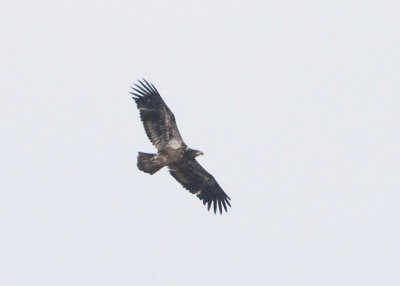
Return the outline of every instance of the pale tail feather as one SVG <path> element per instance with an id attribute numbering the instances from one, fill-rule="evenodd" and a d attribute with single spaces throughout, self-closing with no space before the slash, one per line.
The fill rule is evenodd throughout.
<path id="1" fill-rule="evenodd" d="M 152 154 L 139 152 L 137 163 L 138 168 L 142 171 L 150 174 L 154 174 L 155 173 L 163 167 L 162 163 L 158 160 L 158 155 L 156 154 Z"/>

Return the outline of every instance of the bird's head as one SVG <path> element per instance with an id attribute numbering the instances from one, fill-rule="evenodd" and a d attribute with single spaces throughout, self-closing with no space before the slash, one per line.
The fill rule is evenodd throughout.
<path id="1" fill-rule="evenodd" d="M 198 150 L 192 149 L 188 148 L 190 149 L 187 149 L 185 153 L 187 154 L 185 155 L 192 158 L 196 158 L 195 157 L 205 154 L 203 152 Z"/>

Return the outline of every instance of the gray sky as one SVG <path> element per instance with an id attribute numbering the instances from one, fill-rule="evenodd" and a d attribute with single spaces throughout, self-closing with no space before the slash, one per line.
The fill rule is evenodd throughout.
<path id="1" fill-rule="evenodd" d="M 0 285 L 249 285 L 400 285 L 399 141 L 400 103 L 400 4 L 396 1 L 93 1 L 3 1 L 0 16 L 1 51 L 0 56 L 0 186 L 1 192 Z M 185 190 L 164 170 L 150 177 L 136 168 L 137 151 L 155 151 L 146 137 L 135 105 L 128 92 L 130 84 L 143 77 L 154 83 L 175 115 L 182 135 L 188 145 L 206 153 L 198 160 L 218 181 L 232 200 L 232 208 L 222 216 L 208 212 L 198 199 Z"/>

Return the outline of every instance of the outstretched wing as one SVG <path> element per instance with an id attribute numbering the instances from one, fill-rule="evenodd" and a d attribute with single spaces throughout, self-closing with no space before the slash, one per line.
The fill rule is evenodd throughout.
<path id="1" fill-rule="evenodd" d="M 213 203 L 214 213 L 216 213 L 217 208 L 217 204 L 220 212 L 222 215 L 222 206 L 227 212 L 227 205 L 231 206 L 229 202 L 231 200 L 222 189 L 212 175 L 207 172 L 195 159 L 191 159 L 184 161 L 180 164 L 169 166 L 170 172 L 171 175 L 188 190 L 192 193 L 197 195 L 198 198 L 203 201 L 204 206 L 207 202 L 208 211 Z"/>
<path id="2" fill-rule="evenodd" d="M 144 125 L 145 130 L 148 137 L 155 147 L 159 150 L 169 146 L 176 149 L 180 147 L 184 144 L 176 124 L 174 116 L 157 91 L 153 84 L 149 84 L 144 78 L 144 83 L 139 81 L 140 85 L 136 84 L 132 88 L 135 92 L 131 92 L 140 112 L 141 119 Z"/>

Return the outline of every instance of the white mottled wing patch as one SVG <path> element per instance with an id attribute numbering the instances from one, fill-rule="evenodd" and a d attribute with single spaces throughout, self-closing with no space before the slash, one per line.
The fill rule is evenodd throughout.
<path id="1" fill-rule="evenodd" d="M 176 139 L 172 139 L 168 142 L 167 146 L 173 149 L 179 149 L 182 145 L 182 141 Z"/>

